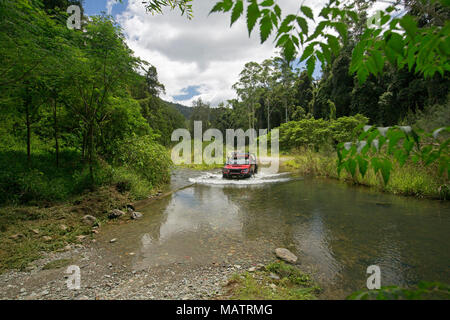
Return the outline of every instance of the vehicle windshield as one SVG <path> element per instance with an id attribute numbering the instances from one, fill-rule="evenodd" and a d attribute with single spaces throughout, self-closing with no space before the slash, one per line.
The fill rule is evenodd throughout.
<path id="1" fill-rule="evenodd" d="M 250 163 L 249 160 L 250 159 L 242 158 L 231 158 L 233 159 L 228 159 L 228 160 L 227 164 L 236 165 L 245 165 Z"/>

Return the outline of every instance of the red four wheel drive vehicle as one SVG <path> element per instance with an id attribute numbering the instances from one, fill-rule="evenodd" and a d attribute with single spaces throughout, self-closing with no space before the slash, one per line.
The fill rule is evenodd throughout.
<path id="1" fill-rule="evenodd" d="M 257 173 L 258 167 L 255 155 L 250 153 L 241 153 L 233 152 L 228 159 L 226 164 L 222 170 L 223 174 L 223 178 L 248 178 L 252 176 Z"/>

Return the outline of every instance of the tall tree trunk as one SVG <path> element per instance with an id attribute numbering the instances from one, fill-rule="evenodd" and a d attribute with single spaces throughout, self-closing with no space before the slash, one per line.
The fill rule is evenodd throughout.
<path id="1" fill-rule="evenodd" d="M 53 100 L 53 108 L 54 126 L 54 134 L 55 144 L 56 162 L 56 167 L 59 168 L 59 148 L 58 131 L 57 112 L 57 102 L 55 98 Z"/>
<path id="2" fill-rule="evenodd" d="M 29 167 L 31 167 L 31 127 L 30 112 L 29 107 L 30 109 L 30 100 L 27 96 L 26 102 L 25 100 L 26 107 L 25 105 L 26 118 L 27 138 L 27 162 Z"/>
<path id="3" fill-rule="evenodd" d="M 289 122 L 288 115 L 288 110 L 286 98 L 285 96 L 284 98 L 285 114 L 286 119 L 286 123 Z"/>
<path id="4" fill-rule="evenodd" d="M 89 156 L 88 154 L 89 160 L 89 170 L 91 182 L 93 185 L 94 180 L 93 171 L 93 162 L 94 152 L 93 147 L 94 149 L 93 136 L 93 126 L 95 126 L 91 123 L 89 126 L 89 137 L 88 150 Z"/>
<path id="5" fill-rule="evenodd" d="M 82 160 L 85 161 L 86 159 L 86 148 L 87 134 L 86 130 L 83 130 L 82 137 Z"/>

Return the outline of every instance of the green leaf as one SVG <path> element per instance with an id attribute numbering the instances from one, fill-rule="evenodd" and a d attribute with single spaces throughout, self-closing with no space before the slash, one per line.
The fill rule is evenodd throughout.
<path id="1" fill-rule="evenodd" d="M 322 50 L 322 53 L 325 58 L 327 63 L 330 64 L 331 64 L 331 52 L 330 47 L 323 43 L 320 43 L 320 46 Z"/>
<path id="2" fill-rule="evenodd" d="M 404 15 L 400 20 L 400 22 L 399 22 L 401 26 L 411 38 L 414 38 L 417 34 L 417 24 L 413 17 L 409 15 Z"/>
<path id="3" fill-rule="evenodd" d="M 407 155 L 401 149 L 397 149 L 394 154 L 395 159 L 399 162 L 400 166 L 403 167 L 407 159 Z"/>
<path id="4" fill-rule="evenodd" d="M 409 154 L 411 151 L 414 145 L 414 141 L 406 139 L 404 142 L 404 143 L 403 147 L 405 151 Z"/>
<path id="5" fill-rule="evenodd" d="M 349 158 L 346 163 L 346 166 L 347 170 L 352 176 L 354 178 L 356 173 L 356 169 L 357 163 L 353 158 Z"/>
<path id="6" fill-rule="evenodd" d="M 283 53 L 285 57 L 286 61 L 292 61 L 294 57 L 295 53 L 295 47 L 293 39 L 287 35 L 288 37 L 288 38 L 285 42 L 283 48 Z M 298 42 L 298 39 L 297 40 Z"/>
<path id="7" fill-rule="evenodd" d="M 288 26 L 290 23 L 296 19 L 296 16 L 291 14 L 289 15 L 287 15 L 283 20 L 280 26 L 280 28 Z"/>
<path id="8" fill-rule="evenodd" d="M 244 9 L 243 4 L 243 0 L 237 0 L 237 1 L 233 9 L 231 17 L 231 22 L 230 26 L 232 26 L 239 18 L 242 14 Z"/>
<path id="9" fill-rule="evenodd" d="M 307 62 L 307 69 L 308 75 L 311 79 L 315 69 L 316 60 L 314 55 L 311 55 Z"/>
<path id="10" fill-rule="evenodd" d="M 348 34 L 348 28 L 346 24 L 341 22 L 336 22 L 332 24 L 338 32 L 342 38 L 344 42 L 347 40 Z"/>
<path id="11" fill-rule="evenodd" d="M 223 11 L 223 5 L 224 5 L 223 1 L 219 1 L 221 2 L 216 3 L 209 13 L 210 14 L 215 12 L 219 12 Z"/>
<path id="12" fill-rule="evenodd" d="M 272 20 L 273 24 L 276 28 L 278 25 L 278 19 L 277 15 L 273 12 L 270 12 L 270 16 Z"/>
<path id="13" fill-rule="evenodd" d="M 275 5 L 274 8 L 274 10 L 276 14 L 278 17 L 278 18 L 282 18 L 281 17 L 282 12 L 279 6 L 277 5 Z"/>
<path id="14" fill-rule="evenodd" d="M 428 156 L 426 159 L 425 164 L 426 165 L 428 166 L 429 165 L 439 158 L 440 154 L 438 151 L 432 151 Z"/>
<path id="15" fill-rule="evenodd" d="M 257 3 L 256 0 L 252 0 L 251 4 L 248 6 L 247 11 L 247 24 L 249 35 L 250 36 L 253 29 L 256 24 L 257 21 L 261 14 Z"/>
<path id="16" fill-rule="evenodd" d="M 267 39 L 271 33 L 273 29 L 273 23 L 269 15 L 264 15 L 262 19 L 260 21 L 260 37 L 261 43 L 264 43 Z"/>
<path id="17" fill-rule="evenodd" d="M 369 56 L 371 57 L 367 60 L 366 65 L 369 72 L 375 75 L 379 74 L 374 60 L 372 56 Z"/>
<path id="18" fill-rule="evenodd" d="M 278 40 L 276 44 L 276 47 L 284 47 L 285 42 L 290 38 L 289 34 L 283 34 Z"/>
<path id="19" fill-rule="evenodd" d="M 382 56 L 380 52 L 375 50 L 371 52 L 371 56 L 373 59 L 378 72 L 378 73 L 382 73 L 384 68 L 384 61 Z"/>
<path id="20" fill-rule="evenodd" d="M 223 11 L 226 12 L 230 11 L 232 9 L 233 5 L 233 0 L 223 0 Z"/>
<path id="21" fill-rule="evenodd" d="M 307 41 L 310 41 L 316 38 L 321 35 L 324 28 L 329 25 L 328 21 L 321 21 L 317 26 L 313 34 L 310 36 L 309 37 Z"/>
<path id="22" fill-rule="evenodd" d="M 309 31 L 308 28 L 308 24 L 306 20 L 302 17 L 297 17 L 296 19 L 299 26 L 304 34 L 307 36 Z"/>
<path id="23" fill-rule="evenodd" d="M 357 158 L 359 171 L 363 179 L 368 169 L 368 161 L 363 158 L 364 157 L 358 156 Z"/>
<path id="24" fill-rule="evenodd" d="M 403 55 L 404 46 L 403 39 L 399 34 L 395 33 L 391 33 L 389 36 L 389 40 L 387 41 L 387 45 L 391 48 L 397 53 Z"/>
<path id="25" fill-rule="evenodd" d="M 346 13 L 354 22 L 358 22 L 359 21 L 358 16 L 358 14 L 356 12 L 352 11 L 347 11 Z"/>
<path id="26" fill-rule="evenodd" d="M 308 17 L 309 18 L 314 21 L 314 17 L 312 9 L 306 6 L 301 6 L 301 8 L 300 8 L 304 15 Z"/>
<path id="27" fill-rule="evenodd" d="M 329 7 L 324 7 L 319 14 L 319 16 L 323 17 L 327 19 L 328 16 L 331 11 L 331 8 Z"/>
<path id="28" fill-rule="evenodd" d="M 381 163 L 379 158 L 374 157 L 374 158 L 371 159 L 371 164 L 375 174 L 381 169 Z"/>
<path id="29" fill-rule="evenodd" d="M 315 53 L 317 58 L 322 64 L 322 65 L 326 65 L 327 63 L 327 61 L 326 61 L 324 56 L 322 52 L 317 50 Z"/>
<path id="30" fill-rule="evenodd" d="M 274 0 L 266 0 L 264 1 L 259 5 L 265 7 L 269 7 L 273 5 L 274 5 Z"/>
<path id="31" fill-rule="evenodd" d="M 366 81 L 369 74 L 369 72 L 366 67 L 367 66 L 362 65 L 358 68 L 357 73 L 357 77 L 360 84 L 362 84 Z"/>
<path id="32" fill-rule="evenodd" d="M 327 37 L 328 39 L 328 43 L 334 55 L 337 56 L 339 54 L 340 48 L 339 42 L 337 38 L 332 35 L 328 35 Z"/>
<path id="33" fill-rule="evenodd" d="M 300 61 L 305 61 L 308 57 L 312 55 L 314 51 L 314 48 L 316 44 L 315 42 L 311 43 L 304 49 L 304 50 L 300 59 Z"/>
<path id="34" fill-rule="evenodd" d="M 383 159 L 383 160 L 381 163 L 381 172 L 383 179 L 385 185 L 387 185 L 389 181 L 390 177 L 390 174 L 392 169 L 392 165 L 391 161 L 387 159 Z"/>
<path id="35" fill-rule="evenodd" d="M 293 15 L 288 15 L 288 16 L 284 18 L 284 19 L 280 25 L 277 32 L 277 38 L 281 36 L 283 34 L 289 33 L 293 28 L 293 26 L 290 26 L 290 23 L 295 20 L 295 16 Z"/>
<path id="36" fill-rule="evenodd" d="M 404 137 L 404 134 L 401 132 L 392 130 L 388 132 L 388 140 L 389 138 L 388 147 L 388 152 L 389 154 L 393 154 L 394 150 L 395 150 L 399 140 Z"/>

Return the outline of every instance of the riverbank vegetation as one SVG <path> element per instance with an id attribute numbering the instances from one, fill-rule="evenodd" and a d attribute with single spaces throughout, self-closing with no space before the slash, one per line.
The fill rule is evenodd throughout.
<path id="1" fill-rule="evenodd" d="M 282 49 L 279 56 L 259 62 L 248 62 L 242 71 L 239 80 L 234 86 L 237 98 L 230 100 L 216 108 L 210 108 L 209 103 L 201 100 L 195 101 L 191 121 L 202 121 L 204 128 L 216 127 L 223 132 L 226 128 L 265 129 L 269 132 L 274 128 L 280 128 L 280 147 L 286 155 L 295 154 L 296 158 L 287 164 L 292 169 L 297 168 L 300 173 L 310 173 L 337 178 L 354 183 L 375 187 L 386 192 L 422 197 L 448 199 L 450 164 L 449 142 L 450 106 L 448 62 L 448 52 L 439 49 L 428 54 L 440 56 L 440 66 L 429 64 L 426 70 L 422 69 L 427 63 L 422 58 L 420 45 L 433 31 L 436 43 L 447 43 L 449 37 L 441 33 L 448 28 L 449 6 L 440 1 L 422 2 L 413 1 L 405 3 L 406 14 L 399 20 L 393 19 L 384 34 L 374 26 L 369 26 L 367 13 L 372 3 L 356 1 L 344 9 L 334 0 L 320 12 L 323 20 L 309 38 L 305 37 L 305 18 L 311 19 L 309 11 L 303 6 L 301 12 L 287 16 L 280 24 L 275 24 L 279 11 L 276 2 L 270 1 L 263 5 L 251 2 L 247 9 L 253 23 L 248 20 L 249 32 L 254 28 L 256 20 L 267 35 L 261 39 L 263 43 L 272 31 L 277 30 L 277 46 Z M 228 12 L 233 8 L 239 9 L 240 1 L 221 1 L 214 7 L 213 12 Z M 295 59 L 296 50 L 302 48 L 292 39 L 300 40 L 306 46 L 299 60 L 306 62 L 306 66 Z M 328 43 L 313 42 L 320 35 L 328 37 Z M 313 74 L 317 61 L 321 61 L 321 74 Z M 334 28 L 344 37 L 338 39 L 329 31 Z M 414 52 L 406 43 L 414 43 L 418 52 Z M 243 13 L 238 10 L 231 18 L 235 20 Z M 398 28 L 405 28 L 405 34 L 398 33 Z M 387 15 L 382 20 L 385 25 L 389 20 Z M 393 5 L 389 13 L 399 9 Z M 345 19 L 345 24 L 333 20 Z M 298 21 L 300 29 L 292 26 Z M 432 11 L 434 15 L 432 19 L 427 15 Z"/>
<path id="2" fill-rule="evenodd" d="M 156 67 L 136 57 L 127 45 L 121 29 L 110 16 L 82 16 L 80 30 L 67 28 L 67 9 L 72 3 L 82 7 L 82 1 L 63 0 L 53 1 L 21 0 L 17 1 L 0 1 L 0 75 L 0 198 L 0 272 L 10 269 L 26 269 L 31 261 L 40 257 L 43 251 L 62 250 L 71 243 L 78 243 L 92 236 L 92 225 L 84 223 L 81 218 L 89 214 L 100 222 L 107 220 L 108 211 L 122 207 L 136 199 L 146 198 L 170 179 L 171 160 L 167 149 L 172 131 L 185 125 L 185 118 L 176 109 L 159 98 L 165 87 L 159 82 Z"/>
<path id="3" fill-rule="evenodd" d="M 185 118 L 172 106 L 158 98 L 164 87 L 158 80 L 156 67 L 136 57 L 126 44 L 121 29 L 110 16 L 82 16 L 81 30 L 67 28 L 66 23 L 68 16 L 65 9 L 72 4 L 82 5 L 81 1 L 21 1 L 1 1 L 1 49 L 2 62 L 0 69 L 2 76 L 0 106 L 0 201 L 0 205 L 53 203 L 66 200 L 104 186 L 114 186 L 119 192 L 127 192 L 133 198 L 141 198 L 150 194 L 151 190 L 168 181 L 169 177 L 170 158 L 165 147 L 169 145 L 171 133 L 175 128 L 185 127 Z"/>
<path id="4" fill-rule="evenodd" d="M 240 274 L 236 274 L 230 279 L 225 287 L 226 292 L 223 297 L 218 297 L 221 298 L 235 300 L 315 300 L 321 290 L 314 282 L 309 275 L 305 274 L 296 267 L 285 263 L 281 261 L 276 261 L 260 269 Z"/>
<path id="5" fill-rule="evenodd" d="M 42 252 L 57 251 L 65 251 L 67 246 L 75 245 L 91 239 L 97 228 L 108 221 L 108 214 L 112 209 L 125 207 L 130 201 L 130 197 L 126 194 L 122 194 L 113 187 L 100 187 L 96 191 L 83 195 L 75 197 L 72 200 L 50 206 L 1 206 L 0 211 L 0 273 L 10 269 L 27 270 L 33 261 L 42 257 Z M 87 215 L 94 217 L 96 221 L 83 222 L 83 218 Z"/>
<path id="6" fill-rule="evenodd" d="M 308 149 L 297 149 L 289 152 L 291 159 L 283 162 L 283 169 L 297 174 L 336 179 L 352 184 L 371 187 L 383 192 L 407 196 L 412 196 L 420 198 L 441 199 L 449 199 L 448 183 L 446 179 L 438 174 L 437 168 L 433 167 L 425 167 L 411 163 L 407 164 L 402 167 L 396 164 L 392 171 L 388 185 L 384 183 L 382 177 L 369 170 L 363 178 L 360 174 L 353 176 L 347 172 L 342 172 L 338 174 L 337 165 L 338 157 L 336 152 L 318 152 Z"/>

